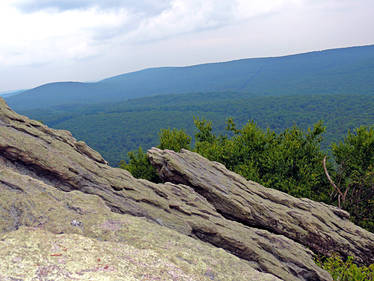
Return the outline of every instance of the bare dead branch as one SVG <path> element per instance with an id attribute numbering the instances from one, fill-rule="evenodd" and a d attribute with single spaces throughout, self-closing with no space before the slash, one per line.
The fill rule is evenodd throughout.
<path id="1" fill-rule="evenodd" d="M 333 181 L 328 173 L 326 165 L 326 155 L 322 161 L 324 170 L 326 176 L 333 188 L 337 191 L 339 195 L 338 196 L 338 207 L 341 208 L 340 198 L 344 199 L 343 200 L 344 203 L 345 199 L 345 196 L 347 192 L 347 189 L 344 195 L 343 194 L 340 189 Z"/>
<path id="2" fill-rule="evenodd" d="M 348 185 L 346 189 L 342 198 L 344 204 L 346 197 L 346 196 L 350 187 L 350 185 Z"/>

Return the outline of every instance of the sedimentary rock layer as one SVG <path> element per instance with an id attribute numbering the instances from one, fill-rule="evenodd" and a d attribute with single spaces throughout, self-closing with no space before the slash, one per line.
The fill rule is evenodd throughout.
<path id="1" fill-rule="evenodd" d="M 300 199 L 270 188 L 266 188 L 257 183 L 245 179 L 239 175 L 227 170 L 222 164 L 210 161 L 196 153 L 184 150 L 180 153 L 168 150 L 153 148 L 147 152 L 151 163 L 157 168 L 162 179 L 177 184 L 185 184 L 190 186 L 205 198 L 227 219 L 238 221 L 247 226 L 268 230 L 269 232 L 279 234 L 289 238 L 309 248 L 318 254 L 327 255 L 338 253 L 344 257 L 353 256 L 363 264 L 374 264 L 374 234 L 363 229 L 350 222 L 348 213 L 336 207 L 306 199 Z"/>
<path id="2" fill-rule="evenodd" d="M 4 167 L 0 172 L 0 224 L 1 228 L 0 241 L 0 280 L 154 280 L 219 280 L 280 280 L 273 275 L 262 273 L 252 268 L 248 262 L 240 259 L 224 251 L 167 228 L 160 226 L 141 218 L 113 213 L 100 197 L 83 193 L 79 191 L 64 192 L 26 175 L 21 175 Z"/>

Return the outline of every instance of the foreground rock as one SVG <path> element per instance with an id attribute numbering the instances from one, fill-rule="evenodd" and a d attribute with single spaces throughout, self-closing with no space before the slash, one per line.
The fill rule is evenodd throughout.
<path id="1" fill-rule="evenodd" d="M 46 249 L 60 235 L 72 242 L 79 235 L 84 236 L 82 241 L 99 248 L 106 244 L 98 241 L 107 241 L 111 243 L 119 243 L 136 248 L 155 251 L 165 258 L 165 263 L 172 262 L 171 269 L 177 268 L 183 271 L 180 275 L 199 280 L 256 280 L 275 280 L 275 276 L 284 280 L 331 280 L 330 275 L 315 265 L 313 259 L 314 253 L 302 245 L 265 227 L 258 226 L 250 227 L 234 216 L 221 215 L 222 211 L 213 204 L 212 198 L 206 195 L 202 196 L 191 187 L 183 184 L 154 184 L 144 180 L 136 180 L 126 171 L 109 167 L 101 156 L 82 142 L 77 142 L 69 132 L 50 129 L 40 123 L 19 115 L 10 110 L 0 98 L 0 233 L 4 233 L 0 254 L 13 256 L 13 252 L 6 252 L 10 246 L 22 242 L 26 231 L 36 233 L 29 236 L 36 242 L 46 241 Z M 38 263 L 31 265 L 28 260 L 11 259 L 7 258 L 0 262 L 0 268 L 7 267 L 9 274 L 1 278 L 11 278 L 13 262 L 33 266 L 34 272 L 39 270 Z M 32 252 L 53 271 L 57 264 L 50 264 L 51 260 L 44 248 L 42 242 Z M 117 253 L 112 253 L 113 262 L 118 258 Z M 179 250 L 172 248 L 173 244 L 178 244 Z M 198 269 L 201 262 L 204 269 Z M 118 248 L 119 244 L 109 244 Z M 198 240 L 210 243 L 208 245 Z"/>
<path id="2" fill-rule="evenodd" d="M 8 230 L 21 225 L 30 225 L 34 227 L 21 227 L 17 230 L 0 234 L 0 280 L 161 280 L 209 280 L 213 277 L 217 280 L 267 280 L 279 280 L 275 276 L 258 272 L 250 267 L 248 263 L 220 249 L 212 247 L 169 229 L 133 216 L 113 213 L 98 196 L 85 194 L 79 191 L 63 192 L 32 178 L 6 170 L 1 170 L 0 198 L 0 218 L 5 218 L 0 224 Z M 20 188 L 14 189 L 16 177 Z M 5 186 L 4 178 L 10 179 Z"/>
<path id="3" fill-rule="evenodd" d="M 192 189 L 185 186 L 168 185 L 153 185 L 157 187 L 166 187 L 181 195 L 186 202 L 193 202 L 188 198 L 195 198 L 194 204 L 201 208 L 190 208 L 185 204 L 172 200 L 173 204 L 171 208 L 180 208 L 181 214 L 191 212 L 190 216 L 186 215 L 177 217 L 180 225 L 184 223 L 189 227 L 193 227 L 190 232 L 197 231 L 200 236 L 204 234 L 217 241 L 212 240 L 213 244 L 227 242 L 227 246 L 234 245 L 251 254 L 253 259 L 252 263 L 240 259 L 221 250 L 213 248 L 186 236 L 169 229 L 133 216 L 113 213 L 99 196 L 87 194 L 78 191 L 64 192 L 28 175 L 23 175 L 13 169 L 4 166 L 0 170 L 0 229 L 2 233 L 12 233 L 23 226 L 27 226 L 58 234 L 65 234 L 74 233 L 102 241 L 109 241 L 122 243 L 142 249 L 150 249 L 157 252 L 161 252 L 167 258 L 175 263 L 187 263 L 198 270 L 199 265 L 209 262 L 204 267 L 210 276 L 223 276 L 219 280 L 248 280 L 249 277 L 260 280 L 269 276 L 252 269 L 262 266 L 268 266 L 268 271 L 284 276 L 284 280 L 298 280 L 289 273 L 290 265 L 295 262 L 294 268 L 304 268 L 303 274 L 319 274 L 323 277 L 325 273 L 314 265 L 311 259 L 311 253 L 289 240 L 261 230 L 253 231 L 233 222 L 227 221 L 218 214 L 212 215 L 215 211 L 205 199 L 194 193 Z M 23 274 L 39 272 L 40 266 L 34 263 L 30 265 L 27 259 L 6 259 L 0 261 L 0 268 L 8 268 L 11 275 L 16 265 L 24 269 Z M 7 236 L 12 239 L 4 238 L 3 251 L 7 251 L 24 238 L 21 231 L 21 237 Z M 59 264 L 55 265 L 48 263 L 55 260 L 46 259 L 45 252 L 38 252 L 38 246 L 32 249 L 33 253 L 44 260 L 43 267 L 56 268 Z M 284 263 L 273 256 L 278 253 L 284 258 L 288 258 L 289 265 L 283 269 Z M 209 219 L 226 224 L 221 226 L 210 222 Z M 162 213 L 158 216 L 155 208 L 155 215 L 161 223 Z M 4 256 L 14 257 L 11 253 L 5 252 Z M 30 241 L 30 244 L 38 245 L 39 241 Z M 27 256 L 28 252 L 24 252 L 18 256 Z M 271 249 L 270 241 L 274 243 L 274 249 Z M 91 255 L 92 250 L 88 249 L 87 256 Z M 199 220 L 201 215 L 208 219 Z M 296 262 L 297 255 L 302 261 Z M 200 275 L 204 277 L 205 273 L 201 270 Z M 20 244 L 15 249 L 22 249 Z M 266 244 L 269 250 L 263 249 Z M 276 279 L 273 275 L 269 280 Z M 87 267 L 81 269 L 86 271 Z"/>
<path id="4" fill-rule="evenodd" d="M 247 226 L 266 230 L 282 235 L 308 247 L 316 253 L 323 255 L 330 255 L 338 252 L 342 257 L 353 256 L 360 262 L 367 265 L 374 263 L 374 234 L 367 231 L 355 225 L 349 221 L 349 214 L 338 208 L 306 199 L 299 199 L 277 190 L 265 188 L 257 183 L 246 180 L 242 177 L 228 170 L 220 163 L 209 161 L 196 153 L 184 150 L 180 153 L 168 150 L 161 150 L 154 148 L 147 152 L 151 162 L 157 168 L 163 180 L 179 184 L 185 184 L 191 186 L 197 192 L 206 198 L 217 210 L 221 214 L 228 219 L 238 221 Z"/>

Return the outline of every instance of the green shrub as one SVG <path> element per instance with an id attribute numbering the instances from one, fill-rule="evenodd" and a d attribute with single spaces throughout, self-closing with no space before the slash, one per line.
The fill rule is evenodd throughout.
<path id="1" fill-rule="evenodd" d="M 161 149 L 168 149 L 173 150 L 177 152 L 181 152 L 181 149 L 186 149 L 190 150 L 191 137 L 186 134 L 183 130 L 173 129 L 174 130 L 166 129 L 161 129 L 160 134 L 159 132 L 160 144 L 158 147 Z"/>
<path id="2" fill-rule="evenodd" d="M 120 161 L 119 166 L 121 168 L 129 171 L 135 178 L 139 178 L 146 179 L 153 182 L 157 183 L 161 182 L 155 168 L 151 165 L 145 152 L 144 153 L 140 145 L 137 152 L 132 151 L 128 153 L 129 158 L 129 162 L 127 163 L 123 160 Z M 174 130 L 166 129 L 162 129 L 159 134 L 160 140 L 160 144 L 158 147 L 161 149 L 170 149 L 178 152 L 182 149 L 190 149 L 191 137 L 189 136 L 182 130 L 172 129 Z"/>
<path id="3" fill-rule="evenodd" d="M 210 160 L 222 163 L 229 169 L 241 175 L 249 180 L 255 181 L 265 186 L 280 190 L 297 197 L 306 197 L 315 200 L 328 202 L 331 189 L 323 170 L 322 160 L 327 154 L 320 149 L 321 136 L 325 129 L 320 121 L 313 128 L 305 132 L 295 126 L 278 134 L 271 130 L 263 130 L 255 123 L 250 121 L 240 129 L 236 129 L 235 123 L 231 118 L 227 122 L 227 135 L 213 136 L 211 122 L 196 120 L 194 122 L 198 130 L 196 137 L 195 150 L 200 154 Z"/>
<path id="4" fill-rule="evenodd" d="M 129 163 L 127 163 L 123 160 L 119 163 L 119 167 L 123 169 L 128 170 L 135 178 L 139 178 L 146 179 L 150 181 L 158 183 L 160 179 L 157 174 L 155 169 L 150 163 L 148 159 L 147 154 L 143 152 L 142 148 L 139 145 L 139 148 L 137 152 L 130 152 L 128 153 L 129 157 Z"/>
<path id="5" fill-rule="evenodd" d="M 320 258 L 316 262 L 319 266 L 329 272 L 335 281 L 374 281 L 374 263 L 368 267 L 364 266 L 360 267 L 355 264 L 353 258 L 349 256 L 345 263 L 339 256 L 335 255 L 331 257 L 325 258 L 322 262 Z"/>
<path id="6" fill-rule="evenodd" d="M 363 126 L 353 131 L 348 133 L 343 142 L 332 145 L 332 150 L 337 166 L 335 178 L 335 182 L 343 194 L 341 207 L 346 210 L 351 214 L 351 220 L 355 223 L 363 227 L 372 232 L 374 232 L 374 146 L 374 127 L 367 127 Z"/>

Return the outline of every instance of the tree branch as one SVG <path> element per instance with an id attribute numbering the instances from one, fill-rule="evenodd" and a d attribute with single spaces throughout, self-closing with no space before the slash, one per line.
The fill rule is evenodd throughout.
<path id="1" fill-rule="evenodd" d="M 336 185 L 333 181 L 328 173 L 326 165 L 326 156 L 325 156 L 322 162 L 323 162 L 323 166 L 325 174 L 330 183 L 335 190 L 339 193 L 338 200 L 338 207 L 341 208 L 340 198 L 342 198 L 344 204 L 345 199 L 346 191 L 344 195 L 343 194 L 340 189 L 340 188 L 336 186 Z"/>

